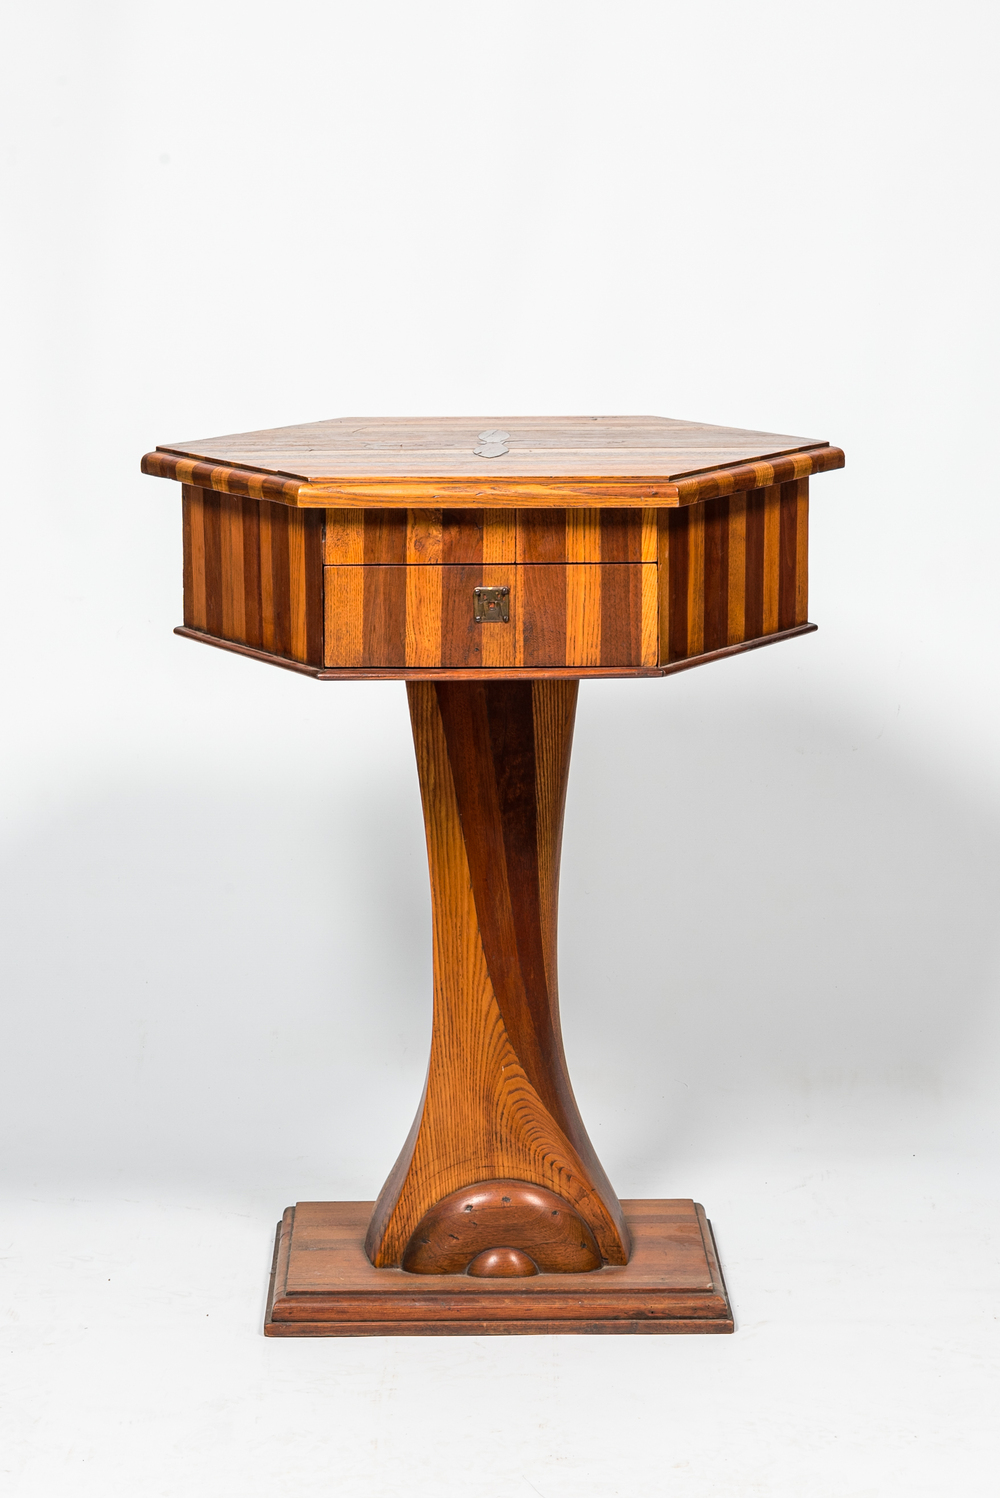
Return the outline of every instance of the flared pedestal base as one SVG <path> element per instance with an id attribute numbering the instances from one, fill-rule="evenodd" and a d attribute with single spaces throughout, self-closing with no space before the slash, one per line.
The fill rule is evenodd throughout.
<path id="1" fill-rule="evenodd" d="M 622 1201 L 633 1245 L 629 1263 L 578 1274 L 542 1274 L 521 1278 L 476 1279 L 467 1275 L 421 1275 L 371 1266 L 363 1247 L 373 1203 L 305 1202 L 287 1210 L 279 1227 L 264 1331 L 267 1336 L 344 1336 L 611 1333 L 729 1333 L 735 1326 L 709 1223 L 700 1204 L 684 1199 Z"/>

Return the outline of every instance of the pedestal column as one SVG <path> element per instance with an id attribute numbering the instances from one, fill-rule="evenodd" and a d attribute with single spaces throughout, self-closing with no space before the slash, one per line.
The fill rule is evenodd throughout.
<path id="1" fill-rule="evenodd" d="M 585 1271 L 629 1262 L 630 1241 L 622 1210 L 585 1131 L 571 1088 L 560 1032 L 556 970 L 556 923 L 562 826 L 578 681 L 537 681 L 411 683 L 407 686 L 427 837 L 433 910 L 434 1018 L 427 1082 L 414 1124 L 373 1212 L 364 1248 L 376 1268 L 400 1266 L 414 1273 L 517 1276 Z"/>

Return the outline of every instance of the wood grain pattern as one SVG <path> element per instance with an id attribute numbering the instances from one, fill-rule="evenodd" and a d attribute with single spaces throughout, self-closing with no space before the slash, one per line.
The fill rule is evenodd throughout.
<path id="1" fill-rule="evenodd" d="M 767 636 L 787 635 L 807 624 L 808 479 L 800 479 L 767 488 L 713 500 L 699 506 L 659 514 L 658 559 L 660 666 L 666 666 L 696 657 L 715 658 L 727 648 Z"/>
<path id="2" fill-rule="evenodd" d="M 649 417 L 527 418 L 340 420 L 168 445 L 144 456 L 142 471 L 209 489 L 301 507 L 418 509 L 444 510 L 449 507 L 514 508 L 521 506 L 568 508 L 680 507 L 712 498 L 795 480 L 844 464 L 843 452 L 814 439 Z M 507 454 L 487 461 L 475 454 L 480 422 L 511 432 Z"/>
<path id="3" fill-rule="evenodd" d="M 366 1202 L 303 1202 L 287 1210 L 279 1227 L 264 1331 L 267 1336 L 504 1335 L 569 1333 L 606 1334 L 724 1334 L 733 1332 L 733 1318 L 711 1230 L 701 1206 L 689 1200 L 646 1200 L 621 1203 L 633 1251 L 627 1264 L 583 1273 L 477 1278 L 467 1274 L 419 1275 L 372 1267 L 361 1246 L 373 1204 Z"/>
<path id="4" fill-rule="evenodd" d="M 334 566 L 325 568 L 326 667 L 445 667 L 656 666 L 656 564 L 548 563 L 523 565 L 373 566 Z M 480 586 L 507 586 L 510 591 L 510 623 L 477 623 L 474 616 L 474 590 Z"/>
<path id="5" fill-rule="evenodd" d="M 448 1194 L 477 1183 L 508 1179 L 546 1188 L 565 1200 L 588 1225 L 606 1263 L 626 1263 L 629 1243 L 617 1199 L 589 1142 L 573 1097 L 562 1047 L 556 981 L 556 918 L 562 819 L 577 692 L 576 682 L 410 684 L 408 688 L 429 856 L 434 936 L 434 1024 L 426 1088 L 413 1128 L 374 1210 L 366 1241 L 367 1254 L 378 1268 L 399 1265 L 421 1218 Z"/>
<path id="6" fill-rule="evenodd" d="M 317 514 L 292 512 L 287 506 L 232 496 L 185 485 L 182 490 L 184 561 L 184 626 L 280 657 L 318 666 L 323 664 L 322 565 L 322 518 Z"/>

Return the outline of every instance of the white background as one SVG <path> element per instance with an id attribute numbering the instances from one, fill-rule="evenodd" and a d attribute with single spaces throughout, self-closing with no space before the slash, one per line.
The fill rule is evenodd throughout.
<path id="1" fill-rule="evenodd" d="M 5 272 L 3 604 L 3 1059 L 5 1392 L 0 1465 L 16 1498 L 312 1494 L 517 1498 L 996 1494 L 998 1381 L 998 948 L 995 7 L 986 3 L 304 4 L 171 3 L 11 5 L 4 50 L 3 203 L 14 247 Z M 813 481 L 811 611 L 818 635 L 664 680 L 583 685 L 564 848 L 561 955 L 566 1044 L 584 1118 L 620 1195 L 694 1195 L 714 1220 L 738 1321 L 737 1336 L 265 1341 L 259 1329 L 275 1219 L 296 1198 L 374 1197 L 411 1122 L 430 1037 L 429 904 L 417 789 L 402 684 L 319 684 L 181 641 L 179 489 L 139 475 L 139 457 L 157 443 L 340 415 L 651 412 L 827 438 L 847 449 L 848 469 Z"/>

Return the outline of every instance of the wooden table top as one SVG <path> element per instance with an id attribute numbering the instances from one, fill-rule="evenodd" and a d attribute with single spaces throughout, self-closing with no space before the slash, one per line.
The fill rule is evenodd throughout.
<path id="1" fill-rule="evenodd" d="M 843 454 L 824 440 L 649 416 L 340 418 L 293 426 L 162 445 L 142 462 L 145 471 L 198 484 L 207 482 L 191 465 L 219 473 L 207 486 L 240 491 L 225 481 L 222 470 L 261 477 L 257 495 L 299 505 L 361 503 L 546 503 L 655 502 L 680 505 L 748 486 L 733 470 L 759 467 L 765 484 L 844 465 Z"/>

